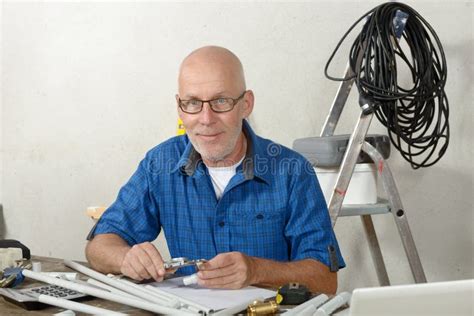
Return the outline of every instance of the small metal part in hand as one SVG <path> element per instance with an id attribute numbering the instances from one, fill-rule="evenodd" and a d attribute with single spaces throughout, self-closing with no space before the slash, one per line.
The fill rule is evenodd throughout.
<path id="1" fill-rule="evenodd" d="M 199 266 L 207 260 L 203 259 L 190 260 L 184 257 L 176 257 L 178 258 L 173 258 L 170 260 L 164 262 L 164 268 L 167 269 L 171 269 L 178 268 L 195 265 L 199 268 Z"/>

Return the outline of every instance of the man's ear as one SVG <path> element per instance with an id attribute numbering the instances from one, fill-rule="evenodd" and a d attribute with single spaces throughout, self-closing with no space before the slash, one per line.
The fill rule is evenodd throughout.
<path id="1" fill-rule="evenodd" d="M 253 111 L 255 96 L 254 98 L 254 94 L 252 90 L 247 90 L 243 99 L 244 103 L 243 112 L 243 118 L 248 118 L 252 112 Z"/>
<path id="2" fill-rule="evenodd" d="M 176 107 L 178 114 L 179 118 L 182 119 L 181 117 L 182 111 L 180 110 L 179 103 L 179 96 L 177 93 L 175 96 L 176 103 Z"/>

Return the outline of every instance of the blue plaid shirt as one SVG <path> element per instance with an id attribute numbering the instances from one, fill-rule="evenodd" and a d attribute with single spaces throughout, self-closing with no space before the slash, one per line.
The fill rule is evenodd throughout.
<path id="1" fill-rule="evenodd" d="M 335 271 L 345 266 L 331 224 L 325 201 L 313 168 L 307 160 L 292 150 L 256 135 L 244 119 L 243 129 L 248 143 L 246 156 L 227 186 L 220 200 L 217 200 L 208 170 L 186 135 L 174 137 L 150 150 L 128 182 L 122 187 L 115 202 L 109 207 L 89 234 L 88 240 L 97 234 L 112 233 L 119 235 L 130 245 L 154 240 L 163 228 L 171 257 L 186 257 L 192 259 L 210 259 L 222 252 L 238 251 L 248 255 L 282 261 L 291 261 L 309 258 L 316 259 Z M 181 274 L 194 273 L 193 267 L 181 268 Z"/>

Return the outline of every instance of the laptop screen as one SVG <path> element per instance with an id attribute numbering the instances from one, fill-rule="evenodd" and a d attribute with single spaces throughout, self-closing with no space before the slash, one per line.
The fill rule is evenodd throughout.
<path id="1" fill-rule="evenodd" d="M 352 295 L 349 316 L 394 315 L 398 316 L 405 315 L 456 316 L 473 316 L 473 298 L 474 280 L 466 280 L 406 285 L 355 289 Z"/>

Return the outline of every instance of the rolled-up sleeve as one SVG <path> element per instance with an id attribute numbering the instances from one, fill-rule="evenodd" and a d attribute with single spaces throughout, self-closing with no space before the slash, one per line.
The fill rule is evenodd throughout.
<path id="1" fill-rule="evenodd" d="M 285 232 L 290 245 L 290 257 L 291 261 L 311 258 L 315 259 L 328 266 L 333 272 L 345 266 L 332 226 L 326 203 L 321 189 L 315 173 L 310 163 L 306 161 L 299 172 L 295 172 L 291 182 L 291 191 L 289 199 L 289 217 L 286 225 Z"/>
<path id="2" fill-rule="evenodd" d="M 129 245 L 131 245 L 154 240 L 159 234 L 161 227 L 158 206 L 153 202 L 149 188 L 149 181 L 147 173 L 147 157 L 140 162 L 137 169 L 125 185 L 121 188 L 115 201 L 103 214 L 89 234 L 87 239 L 91 239 L 96 235 L 110 233 L 116 234 L 123 238 Z"/>

